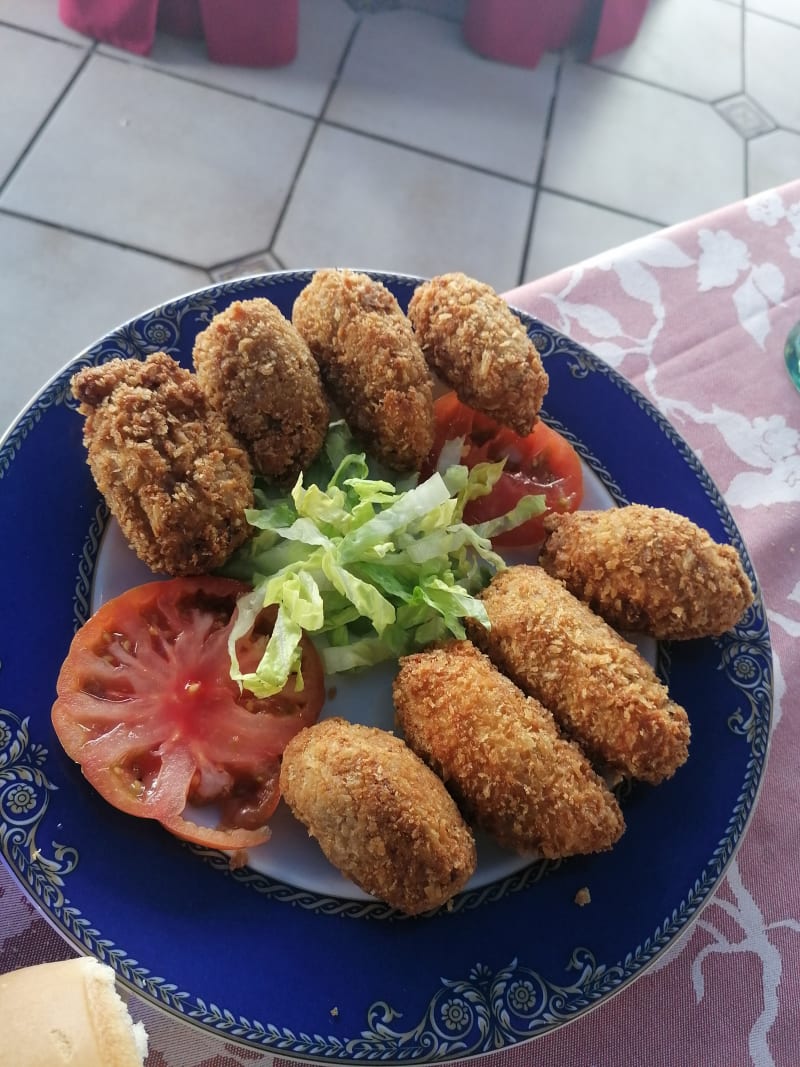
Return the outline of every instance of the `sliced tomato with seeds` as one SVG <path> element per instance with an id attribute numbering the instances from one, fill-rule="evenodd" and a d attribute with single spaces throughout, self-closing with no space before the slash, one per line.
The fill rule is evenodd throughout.
<path id="1" fill-rule="evenodd" d="M 435 442 L 422 473 L 425 477 L 436 469 L 441 453 L 448 441 L 464 438 L 459 461 L 470 468 L 481 462 L 506 461 L 502 475 L 489 494 L 468 502 L 463 520 L 473 525 L 507 514 L 523 496 L 542 494 L 545 498 L 545 512 L 492 539 L 497 547 L 533 546 L 541 544 L 544 538 L 544 519 L 549 513 L 576 511 L 583 497 L 583 476 L 580 458 L 570 443 L 561 434 L 539 419 L 531 433 L 523 437 L 461 402 L 454 392 L 448 392 L 435 401 Z"/>
<path id="2" fill-rule="evenodd" d="M 111 804 L 129 814 L 157 820 L 178 837 L 222 850 L 242 850 L 262 843 L 269 838 L 268 821 L 278 803 L 280 759 L 285 745 L 298 731 L 316 721 L 324 701 L 324 676 L 320 658 L 309 638 L 302 638 L 301 690 L 292 677 L 280 694 L 258 699 L 231 680 L 228 637 L 238 598 L 249 590 L 246 585 L 226 578 L 196 577 L 149 583 L 133 588 L 103 605 L 74 637 L 57 682 L 57 697 L 52 710 L 53 727 L 67 754 L 80 765 L 87 780 Z M 241 667 L 250 671 L 259 661 L 273 628 L 276 608 L 265 608 L 251 632 L 236 645 Z M 215 828 L 199 825 L 186 815 L 187 805 L 200 806 L 217 804 L 220 824 Z"/>

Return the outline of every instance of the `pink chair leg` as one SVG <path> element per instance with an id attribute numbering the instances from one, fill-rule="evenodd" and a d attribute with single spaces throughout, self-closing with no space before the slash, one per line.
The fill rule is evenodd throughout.
<path id="1" fill-rule="evenodd" d="M 477 52 L 490 58 L 518 66 L 535 67 L 545 51 L 560 48 L 567 44 L 582 19 L 588 0 L 469 0 L 463 23 L 463 33 L 468 44 Z"/>
<path id="2" fill-rule="evenodd" d="M 209 58 L 215 62 L 235 65 L 268 67 L 288 64 L 296 57 L 298 42 L 298 0 L 224 0 L 199 0 Z"/>
<path id="3" fill-rule="evenodd" d="M 591 58 L 599 57 L 627 46 L 635 39 L 647 8 L 647 0 L 604 0 L 602 12 L 592 51 Z"/>
<path id="4" fill-rule="evenodd" d="M 158 10 L 158 0 L 59 0 L 58 10 L 61 21 L 72 29 L 91 37 L 135 53 L 144 55 L 149 54 L 154 40 Z"/>

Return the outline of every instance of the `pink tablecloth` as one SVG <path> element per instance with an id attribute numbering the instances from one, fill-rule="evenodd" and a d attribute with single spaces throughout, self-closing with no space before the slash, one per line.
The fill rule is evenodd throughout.
<path id="1" fill-rule="evenodd" d="M 639 241 L 509 293 L 508 299 L 595 350 L 641 388 L 697 451 L 729 503 L 749 549 L 765 595 L 775 655 L 775 728 L 765 783 L 748 834 L 719 891 L 683 938 L 643 976 L 604 1006 L 532 1044 L 491 1057 L 492 1067 L 641 1067 L 734 1067 L 796 1064 L 800 1014 L 800 814 L 796 771 L 800 736 L 800 401 L 784 369 L 782 349 L 789 327 L 800 318 L 800 186 L 798 182 Z M 152 1038 L 148 1067 L 263 1067 L 286 1062 L 208 1037 L 133 998 L 132 1013 L 144 1020 Z M 70 956 L 70 950 L 21 895 L 4 868 L 0 866 L 0 971 Z"/>

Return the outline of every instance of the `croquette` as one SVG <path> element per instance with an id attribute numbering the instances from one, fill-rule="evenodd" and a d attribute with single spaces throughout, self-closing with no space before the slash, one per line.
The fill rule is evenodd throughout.
<path id="1" fill-rule="evenodd" d="M 294 482 L 299 474 L 310 465 L 321 449 L 329 425 L 329 409 L 316 363 L 302 337 L 274 304 L 263 297 L 235 302 L 212 318 L 210 325 L 196 336 L 193 358 L 199 382 L 211 404 L 226 420 L 229 428 L 246 449 L 256 471 L 272 481 L 285 484 Z"/>
<path id="2" fill-rule="evenodd" d="M 492 627 L 488 630 L 474 620 L 468 624 L 471 638 L 508 677 L 551 711 L 562 730 L 581 746 L 598 769 L 656 784 L 669 777 L 687 760 L 690 728 L 686 711 L 672 700 L 652 668 L 634 647 L 538 565 L 512 566 L 496 575 L 481 595 Z"/>
<path id="3" fill-rule="evenodd" d="M 550 712 L 508 679 L 470 641 L 458 641 L 402 658 L 393 691 L 397 723 L 410 747 L 442 778 L 468 820 L 481 827 L 505 847 L 523 855 L 536 854 L 553 859 L 609 849 L 624 831 L 624 820 L 615 797 L 578 747 L 562 736 Z"/>
<path id="4" fill-rule="evenodd" d="M 474 838 L 444 786 L 434 773 L 397 737 L 389 732 L 331 717 L 303 730 L 288 744 L 283 754 L 280 783 L 283 798 L 332 864 L 366 892 L 409 915 L 417 915 L 446 903 L 461 890 L 473 873 L 477 862 Z"/>
<path id="5" fill-rule="evenodd" d="M 666 509 L 634 504 L 622 508 L 551 516 L 545 520 L 546 540 L 539 560 L 546 572 L 563 581 L 568 589 L 616 628 L 650 635 L 655 638 L 677 640 L 721 635 L 735 625 L 753 601 L 753 590 L 734 547 L 715 543 L 707 532 L 687 518 Z"/>
<path id="6" fill-rule="evenodd" d="M 395 471 L 417 471 L 432 448 L 434 429 L 432 377 L 409 323 L 393 294 L 385 286 L 364 274 L 347 270 L 328 269 L 318 271 L 293 304 L 293 322 L 319 364 L 324 386 L 351 429 L 362 440 L 369 451 Z"/>
<path id="7" fill-rule="evenodd" d="M 520 321 L 494 289 L 461 273 L 448 273 L 436 277 L 416 288 L 409 305 L 408 315 L 426 359 L 442 380 L 455 390 L 461 401 L 524 436 L 532 431 L 548 387 L 548 378 L 537 350 Z"/>
<path id="8" fill-rule="evenodd" d="M 205 573 L 221 565 L 249 534 L 244 511 L 253 505 L 253 476 L 248 457 L 231 434 L 221 417 L 211 409 L 195 377 L 165 353 L 154 353 L 143 361 L 119 358 L 76 372 L 71 381 L 72 391 L 86 420 L 83 431 L 88 463 L 97 486 L 134 552 L 155 572 L 176 576 Z"/>

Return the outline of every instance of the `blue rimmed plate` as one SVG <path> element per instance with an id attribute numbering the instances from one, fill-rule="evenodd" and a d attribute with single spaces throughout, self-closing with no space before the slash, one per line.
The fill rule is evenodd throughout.
<path id="1" fill-rule="evenodd" d="M 450 908 L 418 919 L 403 918 L 361 894 L 328 868 L 306 841 L 307 861 L 295 849 L 296 824 L 284 812 L 275 828 L 289 843 L 246 868 L 231 872 L 224 856 L 178 842 L 155 825 L 119 814 L 96 795 L 60 749 L 49 722 L 56 677 L 74 631 L 87 619 L 103 588 L 136 580 L 89 474 L 69 380 L 78 367 L 163 349 L 189 366 L 194 335 L 234 299 L 267 296 L 287 315 L 311 272 L 283 272 L 216 285 L 163 305 L 125 324 L 80 356 L 42 390 L 0 445 L 0 536 L 7 572 L 0 626 L 0 845 L 5 860 L 30 897 L 77 950 L 94 954 L 114 966 L 120 980 L 154 1003 L 209 1031 L 260 1049 L 323 1062 L 437 1062 L 523 1043 L 573 1019 L 626 986 L 680 934 L 712 893 L 743 834 L 763 775 L 771 717 L 772 663 L 761 594 L 737 627 L 721 639 L 660 645 L 656 659 L 675 699 L 686 707 L 693 727 L 690 759 L 672 780 L 656 788 L 634 786 L 623 800 L 628 830 L 613 851 L 596 857 L 524 865 L 484 846 L 478 876 Z M 755 585 L 756 579 L 736 526 L 709 476 L 675 431 L 625 380 L 577 344 L 529 316 L 521 315 L 551 375 L 545 417 L 569 436 L 583 457 L 594 493 L 616 503 L 633 501 L 672 508 L 706 528 L 717 541 L 735 544 Z M 368 682 L 378 695 L 376 721 L 391 725 L 390 670 Z M 405 307 L 418 278 L 376 273 Z M 361 717 L 362 693 L 345 688 L 354 716 Z M 574 895 L 586 886 L 592 904 L 578 908 Z"/>

